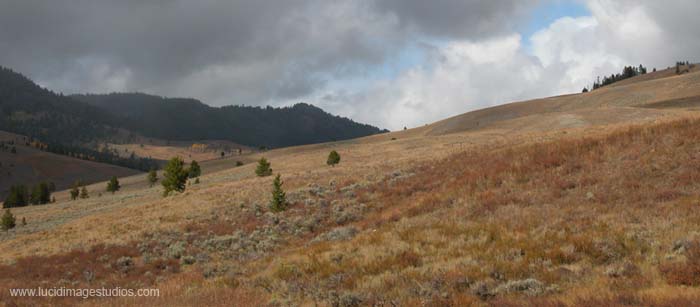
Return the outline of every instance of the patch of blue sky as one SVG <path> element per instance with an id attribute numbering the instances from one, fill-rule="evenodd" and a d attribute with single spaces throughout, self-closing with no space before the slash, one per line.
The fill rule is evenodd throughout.
<path id="1" fill-rule="evenodd" d="M 544 1 L 531 10 L 530 17 L 521 27 L 519 32 L 523 40 L 524 46 L 528 51 L 530 48 L 530 39 L 532 35 L 541 30 L 546 28 L 556 20 L 565 17 L 571 17 L 573 18 L 591 15 L 590 11 L 581 0 L 552 0 L 548 1 Z"/>

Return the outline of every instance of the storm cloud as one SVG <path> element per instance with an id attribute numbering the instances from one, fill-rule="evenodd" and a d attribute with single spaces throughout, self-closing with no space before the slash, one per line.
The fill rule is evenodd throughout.
<path id="1" fill-rule="evenodd" d="M 212 105 L 282 105 L 303 101 L 318 105 L 332 112 L 388 128 L 419 125 L 461 112 L 508 101 L 579 90 L 597 74 L 607 74 L 629 64 L 660 65 L 682 59 L 692 60 L 700 48 L 694 32 L 700 25 L 694 15 L 700 8 L 695 1 L 627 1 L 592 0 L 583 2 L 592 16 L 560 19 L 541 29 L 531 37 L 523 37 L 520 30 L 537 6 L 556 0 L 498 0 L 494 1 L 458 0 L 421 1 L 409 0 L 326 1 L 322 0 L 249 1 L 206 0 L 198 1 L 176 0 L 56 0 L 0 0 L 0 64 L 21 72 L 45 86 L 64 93 L 139 91 L 166 96 L 194 97 Z"/>

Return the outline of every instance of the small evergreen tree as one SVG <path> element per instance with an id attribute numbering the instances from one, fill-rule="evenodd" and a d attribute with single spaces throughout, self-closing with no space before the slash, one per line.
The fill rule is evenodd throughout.
<path id="1" fill-rule="evenodd" d="M 186 186 L 186 182 L 188 177 L 188 171 L 184 167 L 184 161 L 179 157 L 173 157 L 164 168 L 163 181 L 162 179 L 161 183 L 165 189 L 163 195 L 167 196 L 170 192 L 175 191 L 181 192 L 185 190 Z"/>
<path id="2" fill-rule="evenodd" d="M 79 195 L 81 199 L 85 199 L 89 198 L 88 190 L 87 190 L 86 186 L 82 186 L 81 190 L 80 191 L 80 195 Z"/>
<path id="3" fill-rule="evenodd" d="M 236 161 L 236 166 L 238 166 L 236 167 L 241 166 L 245 164 L 241 161 Z"/>
<path id="4" fill-rule="evenodd" d="M 120 185 L 118 180 L 116 176 L 112 176 L 110 180 L 107 184 L 107 188 L 106 189 L 107 191 L 112 193 L 113 194 L 120 189 Z"/>
<path id="5" fill-rule="evenodd" d="M 280 212 L 286 210 L 287 203 L 286 202 L 286 194 L 282 188 L 283 183 L 281 179 L 280 173 L 275 178 L 273 182 L 272 198 L 269 207 L 272 212 Z"/>
<path id="6" fill-rule="evenodd" d="M 340 156 L 337 151 L 334 150 L 330 152 L 328 157 L 327 160 L 327 165 L 333 166 L 339 163 L 340 161 Z"/>
<path id="7" fill-rule="evenodd" d="M 197 162 L 198 161 L 193 160 L 190 165 L 189 169 L 188 170 L 188 174 L 189 178 L 195 178 L 200 176 L 201 174 L 201 168 Z"/>
<path id="8" fill-rule="evenodd" d="M 70 191 L 71 200 L 76 200 L 78 197 L 80 193 L 79 187 L 81 183 L 79 182 L 81 181 L 76 181 L 72 187 Z"/>
<path id="9" fill-rule="evenodd" d="M 28 225 L 27 224 L 25 217 L 23 217 L 21 221 L 21 225 L 24 226 Z"/>
<path id="10" fill-rule="evenodd" d="M 51 199 L 51 188 L 49 183 L 43 182 L 39 184 L 40 188 L 40 199 L 39 197 L 40 204 L 46 204 L 50 203 Z"/>
<path id="11" fill-rule="evenodd" d="M 15 218 L 8 208 L 6 209 L 1 219 L 0 220 L 0 228 L 2 228 L 2 230 L 6 231 L 15 227 L 16 225 L 15 221 L 16 222 Z"/>
<path id="12" fill-rule="evenodd" d="M 148 174 L 147 176 L 147 180 L 151 188 L 152 187 L 153 187 L 158 180 L 157 173 L 155 169 L 151 169 Z"/>
<path id="13" fill-rule="evenodd" d="M 586 87 L 584 87 L 582 91 L 582 93 L 586 93 L 589 92 L 588 88 Z"/>
<path id="14" fill-rule="evenodd" d="M 38 205 L 39 204 L 40 190 L 38 185 L 35 185 L 32 189 L 32 191 L 30 197 L 30 204 L 34 205 Z"/>
<path id="15" fill-rule="evenodd" d="M 259 177 L 263 177 L 268 176 L 272 174 L 271 164 L 264 158 L 261 158 L 258 162 L 255 172 Z"/>
<path id="16" fill-rule="evenodd" d="M 46 204 L 50 202 L 51 194 L 49 186 L 46 182 L 42 182 L 33 187 L 30 199 L 30 203 L 34 205 Z"/>
<path id="17" fill-rule="evenodd" d="M 3 203 L 3 208 L 9 208 L 26 206 L 29 202 L 28 192 L 26 186 L 22 185 L 12 185 L 9 192 Z"/>

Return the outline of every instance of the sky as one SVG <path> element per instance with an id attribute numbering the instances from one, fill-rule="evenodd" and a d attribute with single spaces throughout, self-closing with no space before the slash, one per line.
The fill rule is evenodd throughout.
<path id="1" fill-rule="evenodd" d="M 678 61 L 699 61 L 700 39 L 700 1 L 690 0 L 431 0 L 286 0 L 282 1 L 226 0 L 0 0 L 0 64 L 22 73 L 49 89 L 67 94 L 78 93 L 141 92 L 170 97 L 192 97 L 210 105 L 288 106 L 298 102 L 312 103 L 331 113 L 392 130 L 423 125 L 468 111 L 519 100 L 578 92 L 598 76 L 621 71 L 623 66 L 643 64 L 649 68 L 664 68 Z"/>

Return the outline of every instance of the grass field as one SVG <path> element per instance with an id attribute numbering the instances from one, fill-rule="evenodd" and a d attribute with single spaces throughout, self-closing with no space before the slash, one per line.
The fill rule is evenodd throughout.
<path id="1" fill-rule="evenodd" d="M 465 114 L 424 127 L 336 143 L 293 147 L 204 162 L 201 183 L 189 185 L 184 193 L 163 199 L 160 186 L 148 187 L 143 174 L 120 179 L 124 189 L 114 194 L 103 192 L 105 183 L 90 185 L 91 199 L 68 201 L 65 191 L 59 192 L 57 204 L 13 209 L 13 213 L 28 224 L 0 235 L 0 301 L 7 303 L 104 306 L 242 305 L 361 306 L 694 306 L 700 299 L 700 211 L 696 210 L 700 194 L 700 118 L 692 101 L 700 92 L 700 73 L 692 73 L 651 78 L 587 93 L 523 102 Z M 40 286 L 160 288 L 159 298 L 80 299 L 58 298 L 11 298 L 7 288 Z M 278 215 L 268 211 L 272 177 L 255 177 L 255 161 L 263 156 L 270 160 L 275 174 L 281 174 L 291 207 Z M 343 159 L 335 168 L 324 165 L 329 151 L 337 150 Z M 234 167 L 238 159 L 246 165 Z"/>

